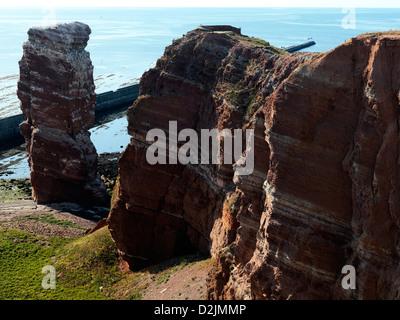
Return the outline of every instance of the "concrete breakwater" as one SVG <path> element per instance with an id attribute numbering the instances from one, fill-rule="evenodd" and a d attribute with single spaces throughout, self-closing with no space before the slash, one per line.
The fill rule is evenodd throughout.
<path id="1" fill-rule="evenodd" d="M 311 41 L 297 45 L 295 45 L 284 48 L 283 49 L 288 52 L 291 53 L 295 52 L 308 47 L 312 46 L 316 44 L 314 41 Z"/>
<path id="2" fill-rule="evenodd" d="M 111 91 L 99 94 L 96 97 L 96 104 L 95 113 L 112 113 L 117 107 L 127 106 L 131 104 L 135 101 L 139 94 L 139 84 L 135 84 L 130 86 L 124 87 L 114 91 Z M 19 128 L 20 123 L 26 120 L 25 116 L 22 114 L 11 116 L 6 118 L 0 119 L 0 146 L 7 142 L 16 138 L 22 138 Z"/>
<path id="3" fill-rule="evenodd" d="M 139 84 L 133 85 L 121 88 L 115 91 L 111 91 L 99 94 L 97 94 L 96 99 L 96 106 L 95 111 L 98 112 L 108 111 L 116 107 L 133 103 L 137 98 L 139 94 Z"/>

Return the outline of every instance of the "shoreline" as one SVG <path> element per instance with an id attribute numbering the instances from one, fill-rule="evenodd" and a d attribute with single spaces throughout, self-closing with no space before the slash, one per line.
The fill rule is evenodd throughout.
<path id="1" fill-rule="evenodd" d="M 122 152 L 106 152 L 98 154 L 98 173 L 108 179 L 115 179 L 118 174 L 118 160 Z M 9 175 L 13 174 L 12 169 L 7 169 L 10 167 L 21 161 L 20 159 L 5 165 L 0 163 L 0 175 L 6 171 L 10 171 Z M 10 156 L 15 156 L 22 153 L 21 149 L 23 145 L 12 149 L 5 152 L 1 153 L 0 160 L 4 159 L 4 154 L 13 154 Z M 16 178 L 9 178 L 0 176 L 0 182 L 5 180 L 10 181 L 16 181 L 29 180 L 30 182 L 30 177 Z M 25 157 L 22 161 L 26 160 Z M 1 197 L 0 200 L 1 203 Z"/>
<path id="2" fill-rule="evenodd" d="M 0 180 L 23 179 L 29 179 L 28 177 L 24 178 L 12 178 L 12 176 L 15 172 L 14 172 L 12 167 L 21 163 L 21 161 L 27 161 L 26 155 L 25 142 L 15 145 L 6 145 L 0 148 Z M 126 117 L 126 109 L 123 110 L 112 114 L 107 114 L 100 117 L 96 122 L 96 126 L 92 128 L 94 131 L 99 130 L 109 131 L 111 129 L 106 125 L 115 120 L 121 120 L 125 121 L 124 117 Z M 110 154 L 114 155 L 113 157 L 114 159 L 117 155 L 117 159 L 127 145 L 119 146 L 120 151 L 102 152 L 98 153 L 99 161 L 99 165 L 102 159 L 110 159 Z M 14 157 L 16 158 L 7 163 L 4 163 L 4 160 Z M 98 136 L 95 131 L 91 136 L 92 140 Z M 98 133 L 100 139 L 104 138 L 104 134 Z M 6 174 L 10 175 L 11 177 L 3 176 Z M 124 138 L 128 138 L 126 135 Z M 25 166 L 28 166 L 27 162 Z"/>
<path id="3" fill-rule="evenodd" d="M 32 189 L 30 181 L 30 176 L 26 178 L 0 178 L 0 208 L 7 203 L 12 203 L 20 201 L 32 201 L 32 197 L 31 195 Z M 115 185 L 118 174 L 118 160 L 122 153 L 123 152 L 113 152 L 109 153 L 103 153 L 98 155 L 98 165 L 97 169 L 99 174 L 104 182 L 109 194 L 111 194 Z"/>
<path id="4" fill-rule="evenodd" d="M 119 89 L 105 92 L 100 94 L 96 94 L 96 102 L 94 111 L 95 113 L 95 121 L 92 129 L 97 125 L 116 118 L 112 116 L 116 113 L 116 117 L 122 116 L 122 112 L 127 110 L 139 96 L 139 84 L 134 84 L 134 85 L 123 87 Z M 17 144 L 22 137 L 20 133 L 19 125 L 26 120 L 25 116 L 21 113 L 20 114 L 0 119 L 0 139 L 3 145 L 10 145 Z M 4 147 L 0 147 L 0 150 L 4 150 Z"/>

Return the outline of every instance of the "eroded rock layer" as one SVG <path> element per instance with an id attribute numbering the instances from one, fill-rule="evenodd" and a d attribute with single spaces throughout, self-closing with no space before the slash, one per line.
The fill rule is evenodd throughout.
<path id="1" fill-rule="evenodd" d="M 128 111 L 129 129 L 132 139 L 119 161 L 119 184 L 115 191 L 112 209 L 107 222 L 123 261 L 130 267 L 168 258 L 194 248 L 210 253 L 217 261 L 208 279 L 208 299 L 399 299 L 399 198 L 399 120 L 400 78 L 400 36 L 395 33 L 361 35 L 324 54 L 301 53 L 287 54 L 260 40 L 227 32 L 209 32 L 205 30 L 193 30 L 168 47 L 156 66 L 142 76 L 140 97 Z M 178 132 L 183 129 L 254 129 L 254 172 L 249 175 L 237 175 L 232 165 L 180 164 L 149 164 L 145 156 L 149 145 L 145 135 L 150 129 L 159 128 L 169 134 L 169 121 L 177 121 Z M 356 289 L 344 289 L 342 269 L 347 264 L 356 269 Z"/>
<path id="2" fill-rule="evenodd" d="M 265 197 L 264 210 L 261 217 L 256 249 L 245 273 L 250 282 L 252 295 L 257 298 L 336 299 L 340 298 L 373 299 L 399 299 L 399 221 L 400 211 L 398 205 L 400 190 L 398 186 L 399 174 L 399 126 L 400 68 L 397 62 L 400 57 L 400 35 L 389 34 L 361 35 L 320 56 L 296 70 L 270 97 L 262 110 L 265 117 L 266 140 L 271 149 L 270 166 L 264 186 Z M 342 285 L 343 275 L 341 271 L 344 265 L 354 266 L 356 273 L 356 290 L 344 289 Z"/>
<path id="3" fill-rule="evenodd" d="M 18 84 L 18 96 L 21 101 L 21 109 L 27 120 L 20 125 L 21 132 L 25 138 L 31 174 L 31 179 L 34 200 L 40 203 L 58 202 L 63 201 L 80 202 L 101 201 L 105 194 L 105 189 L 101 182 L 97 173 L 97 152 L 90 138 L 89 130 L 94 122 L 95 96 L 93 78 L 93 68 L 89 54 L 85 49 L 91 30 L 87 25 L 77 22 L 46 27 L 36 27 L 28 30 L 29 40 L 23 44 L 24 53 L 20 63 L 20 78 Z"/>
<path id="4" fill-rule="evenodd" d="M 264 151 L 265 160 L 260 157 L 255 160 L 255 174 L 243 183 L 243 189 L 252 190 L 254 196 L 260 198 L 254 206 L 248 203 L 250 198 L 245 200 L 257 214 L 261 214 L 262 183 L 265 179 L 268 151 L 263 132 L 263 121 L 257 122 L 251 115 L 285 78 L 299 65 L 314 55 L 307 53 L 289 55 L 261 40 L 230 33 L 215 33 L 199 30 L 193 30 L 167 47 L 164 56 L 158 60 L 156 67 L 145 73 L 141 80 L 139 97 L 128 111 L 128 130 L 133 138 L 119 160 L 119 181 L 108 221 L 109 227 L 123 259 L 132 267 L 168 258 L 197 248 L 201 251 L 215 253 L 235 240 L 238 226 L 235 189 L 232 165 L 183 164 L 170 164 L 170 159 L 164 164 L 150 165 L 146 158 L 146 152 L 150 142 L 145 140 L 149 129 L 161 129 L 169 136 L 169 121 L 177 121 L 177 133 L 186 128 L 194 129 L 201 137 L 201 129 L 235 129 L 256 128 L 255 145 Z M 242 234 L 243 239 L 254 249 L 255 241 Z M 249 255 L 246 248 L 242 254 Z"/>

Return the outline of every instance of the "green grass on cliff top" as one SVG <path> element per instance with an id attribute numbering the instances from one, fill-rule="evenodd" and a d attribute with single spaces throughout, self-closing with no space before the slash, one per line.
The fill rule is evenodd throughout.
<path id="1" fill-rule="evenodd" d="M 369 32 L 361 34 L 359 35 L 400 35 L 400 30 L 389 30 L 387 31 L 381 31 Z"/>
<path id="2" fill-rule="evenodd" d="M 239 35 L 234 33 L 230 34 L 225 34 L 230 38 L 236 41 L 239 41 L 243 43 L 251 46 L 265 49 L 271 53 L 276 54 L 288 54 L 288 52 L 282 49 L 273 46 L 268 42 L 264 40 L 259 38 L 251 37 L 244 35 Z"/>

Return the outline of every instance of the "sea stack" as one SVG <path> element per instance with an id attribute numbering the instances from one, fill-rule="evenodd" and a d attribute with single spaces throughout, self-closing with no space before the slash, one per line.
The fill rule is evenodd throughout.
<path id="1" fill-rule="evenodd" d="M 18 84 L 18 96 L 21 102 L 21 109 L 26 118 L 25 122 L 21 123 L 20 130 L 26 141 L 26 147 L 30 167 L 33 198 L 39 203 L 50 203 L 66 201 L 80 203 L 101 201 L 105 194 L 105 189 L 97 173 L 97 152 L 90 138 L 89 130 L 94 122 L 96 97 L 93 76 L 93 68 L 89 53 L 85 50 L 91 31 L 88 25 L 78 22 L 74 22 L 43 27 L 34 27 L 28 30 L 29 40 L 23 44 L 23 57 L 19 63 L 20 69 L 20 78 Z"/>

